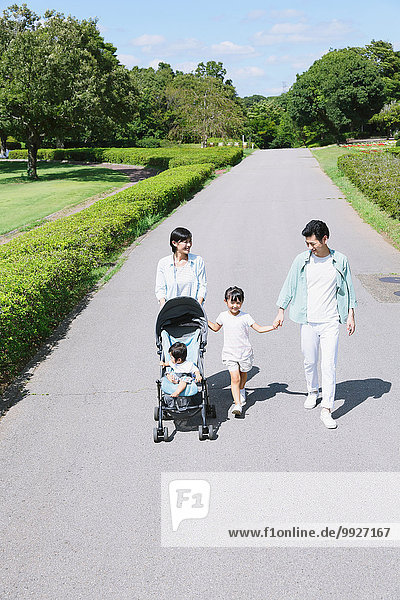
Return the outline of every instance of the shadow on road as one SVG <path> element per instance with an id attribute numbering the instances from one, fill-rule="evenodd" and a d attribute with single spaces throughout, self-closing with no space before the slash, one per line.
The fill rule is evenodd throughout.
<path id="1" fill-rule="evenodd" d="M 254 366 L 249 373 L 247 381 L 250 385 L 246 384 L 248 389 L 247 400 L 242 416 L 235 416 L 230 414 L 230 410 L 233 402 L 230 387 L 230 376 L 227 370 L 221 371 L 207 378 L 210 399 L 210 403 L 216 405 L 217 418 L 210 421 L 213 425 L 217 437 L 220 426 L 225 422 L 231 418 L 244 419 L 247 411 L 258 402 L 262 402 L 269 400 L 282 393 L 296 396 L 307 395 L 303 392 L 289 391 L 287 383 L 274 382 L 265 387 L 252 388 L 250 382 L 253 377 L 259 373 L 260 369 Z M 171 434 L 170 439 L 176 436 L 176 432 L 197 430 L 198 426 L 201 422 L 201 415 L 196 415 L 191 418 L 186 420 L 181 419 L 174 422 L 175 427 L 175 431 Z"/>
<path id="2" fill-rule="evenodd" d="M 369 378 L 362 380 L 350 380 L 338 383 L 336 387 L 336 391 L 335 400 L 345 400 L 344 404 L 335 410 L 331 415 L 336 419 L 337 419 L 343 416 L 361 404 L 369 398 L 377 399 L 388 393 L 392 387 L 392 383 L 378 378 Z"/>

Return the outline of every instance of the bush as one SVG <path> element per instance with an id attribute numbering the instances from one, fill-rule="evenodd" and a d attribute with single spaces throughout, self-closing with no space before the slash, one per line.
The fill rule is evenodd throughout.
<path id="1" fill-rule="evenodd" d="M 165 214 L 198 189 L 213 171 L 213 164 L 178 167 L 141 182 L 108 198 L 104 198 L 79 213 L 46 224 L 0 246 L 0 340 L 0 383 L 8 382 L 31 356 L 42 342 L 59 323 L 94 282 L 96 270 L 108 256 L 125 242 L 134 239 L 142 221 L 152 215 Z"/>
<path id="2" fill-rule="evenodd" d="M 160 143 L 158 139 L 154 137 L 145 137 L 137 141 L 137 147 L 144 148 L 156 148 L 160 147 Z"/>
<path id="3" fill-rule="evenodd" d="M 400 220 L 400 153 L 398 156 L 388 152 L 381 152 L 379 153 L 353 154 L 340 156 L 338 160 L 338 167 L 366 196 L 375 202 L 391 216 Z"/>
<path id="4" fill-rule="evenodd" d="M 140 165 L 160 169 L 166 169 L 178 166 L 192 164 L 211 163 L 218 167 L 237 164 L 243 158 L 243 152 L 241 148 L 187 148 L 183 147 L 163 148 L 89 148 L 53 149 L 39 149 L 38 158 L 44 160 L 69 160 L 83 162 L 106 162 L 120 164 Z M 15 150 L 10 153 L 10 159 L 27 158 L 27 150 Z"/>

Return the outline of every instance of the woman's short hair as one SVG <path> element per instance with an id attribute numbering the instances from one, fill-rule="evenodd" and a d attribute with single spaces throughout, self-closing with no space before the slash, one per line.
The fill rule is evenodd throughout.
<path id="1" fill-rule="evenodd" d="M 314 234 L 317 240 L 321 241 L 325 235 L 329 238 L 329 230 L 327 226 L 323 221 L 319 220 L 311 220 L 305 227 L 302 232 L 303 237 L 310 237 Z"/>
<path id="2" fill-rule="evenodd" d="M 188 239 L 192 239 L 192 235 L 190 231 L 187 229 L 183 227 L 177 227 L 171 232 L 170 239 L 170 245 L 173 253 L 174 252 L 176 251 L 176 246 L 174 246 L 173 242 L 177 242 L 178 243 L 184 241 Z"/>
<path id="3" fill-rule="evenodd" d="M 225 300 L 229 299 L 234 302 L 235 301 L 243 302 L 244 300 L 244 291 L 240 288 L 236 286 L 232 286 L 225 291 Z"/>

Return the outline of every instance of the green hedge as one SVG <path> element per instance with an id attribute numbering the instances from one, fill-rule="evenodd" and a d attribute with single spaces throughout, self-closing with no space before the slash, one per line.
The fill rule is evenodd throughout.
<path id="1" fill-rule="evenodd" d="M 389 148 L 385 150 L 385 152 L 396 155 L 400 155 L 400 145 L 398 142 L 395 147 Z M 400 140 L 399 141 L 400 143 Z"/>
<path id="2" fill-rule="evenodd" d="M 243 156 L 243 148 L 194 148 L 177 147 L 173 148 L 83 148 L 61 149 L 39 149 L 38 158 L 42 160 L 68 160 L 84 162 L 102 162 L 140 165 L 162 169 L 166 169 L 184 165 L 205 163 L 220 167 L 228 165 L 234 165 L 240 162 Z M 8 158 L 15 159 L 27 159 L 27 150 L 13 150 Z"/>
<path id="3" fill-rule="evenodd" d="M 400 220 L 400 157 L 387 152 L 379 153 L 353 154 L 340 156 L 337 163 L 339 168 L 367 197 L 375 202 L 391 216 Z"/>
<path id="4" fill-rule="evenodd" d="M 113 251 L 120 247 L 123 242 L 134 238 L 141 221 L 150 215 L 167 213 L 200 187 L 214 170 L 212 163 L 175 168 L 143 181 L 113 196 L 102 199 L 79 213 L 46 224 L 0 246 L 0 383 L 9 382 L 88 289 L 92 286 L 96 276 L 95 271 Z"/>

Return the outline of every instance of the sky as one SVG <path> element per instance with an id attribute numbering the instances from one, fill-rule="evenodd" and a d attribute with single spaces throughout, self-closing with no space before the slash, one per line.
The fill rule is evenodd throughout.
<path id="1" fill-rule="evenodd" d="M 156 67 L 160 61 L 170 63 L 174 70 L 189 72 L 195 69 L 198 63 L 213 60 L 222 62 L 240 97 L 256 94 L 271 96 L 287 91 L 296 79 L 296 74 L 306 71 L 312 63 L 332 48 L 336 49 L 351 46 L 363 46 L 373 39 L 392 42 L 395 50 L 400 50 L 400 0 L 383 0 L 379 2 L 368 0 L 337 0 L 330 2 L 323 0 L 286 0 L 266 2 L 258 0 L 201 0 L 192 2 L 179 0 L 124 1 L 64 0 L 24 0 L 29 8 L 41 16 L 48 7 L 81 19 L 98 17 L 98 26 L 104 38 L 115 46 L 120 61 L 128 67 Z M 0 1 L 1 11 L 15 1 L 7 2 Z"/>

